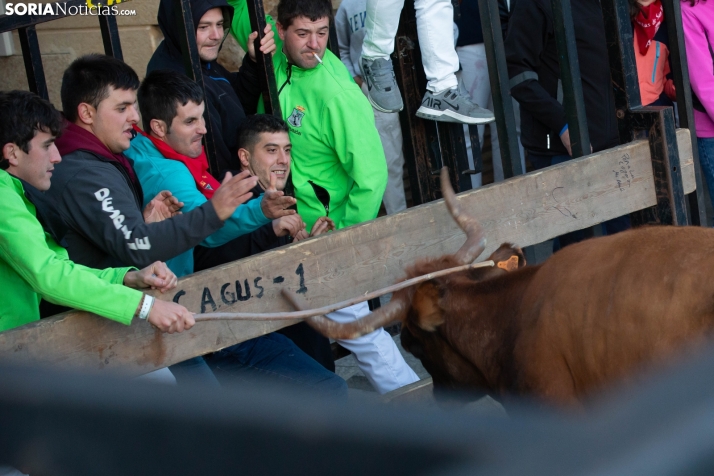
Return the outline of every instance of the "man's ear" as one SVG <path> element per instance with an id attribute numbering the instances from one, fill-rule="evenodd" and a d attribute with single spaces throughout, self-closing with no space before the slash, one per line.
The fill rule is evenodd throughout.
<path id="1" fill-rule="evenodd" d="M 245 169 L 250 170 L 250 154 L 247 149 L 241 147 L 238 151 L 238 157 L 242 165 Z"/>
<path id="2" fill-rule="evenodd" d="M 15 166 L 15 167 L 19 165 L 19 156 L 20 148 L 16 144 L 12 143 L 6 143 L 2 148 L 2 159 L 7 160 L 11 166 Z"/>
<path id="3" fill-rule="evenodd" d="M 80 103 L 77 108 L 77 118 L 83 123 L 87 125 L 93 124 L 96 113 L 96 109 L 91 105 L 87 103 Z"/>
<path id="4" fill-rule="evenodd" d="M 152 119 L 150 122 L 150 131 L 145 131 L 153 134 L 160 139 L 164 139 L 168 132 L 167 129 L 168 129 L 165 122 L 161 120 L 157 119 Z"/>
<path id="5" fill-rule="evenodd" d="M 276 24 L 278 31 L 278 35 L 280 39 L 284 41 L 285 39 L 287 29 L 285 27 L 284 29 L 282 25 L 280 22 L 276 22 Z"/>

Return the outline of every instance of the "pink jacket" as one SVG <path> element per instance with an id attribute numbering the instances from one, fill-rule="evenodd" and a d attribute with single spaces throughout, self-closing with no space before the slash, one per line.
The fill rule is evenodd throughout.
<path id="1" fill-rule="evenodd" d="M 710 52 L 710 45 L 714 51 L 714 0 L 709 0 L 705 2 L 700 1 L 693 7 L 687 2 L 681 2 L 682 20 L 685 36 L 685 40 L 691 87 L 705 108 L 706 112 L 694 111 L 695 122 L 697 137 L 708 138 L 714 137 L 714 61 Z"/>

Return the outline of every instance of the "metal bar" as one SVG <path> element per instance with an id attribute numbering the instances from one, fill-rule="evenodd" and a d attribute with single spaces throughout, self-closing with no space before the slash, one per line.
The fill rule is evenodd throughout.
<path id="1" fill-rule="evenodd" d="M 34 26 L 29 26 L 18 29 L 28 83 L 30 91 L 45 99 L 49 100 L 48 92 L 37 34 Z"/>
<path id="2" fill-rule="evenodd" d="M 260 41 L 263 37 L 266 24 L 264 6 L 262 0 L 247 0 L 251 29 L 258 32 L 258 36 L 255 40 L 256 61 L 262 74 L 259 74 L 259 79 L 265 111 L 265 113 L 273 115 L 283 120 L 278 94 L 278 90 L 272 60 L 272 55 L 260 53 Z"/>
<path id="3" fill-rule="evenodd" d="M 681 168 L 677 146 L 673 108 L 657 106 L 655 107 L 644 107 L 631 112 L 631 122 L 633 130 L 647 130 L 652 162 L 655 189 L 658 205 L 632 214 L 633 225 L 656 224 L 671 225 L 689 225 L 681 173 Z"/>
<path id="4" fill-rule="evenodd" d="M 113 15 L 99 15 L 98 17 L 104 46 L 105 54 L 107 55 L 123 61 L 123 57 L 117 23 L 116 17 Z"/>
<path id="5" fill-rule="evenodd" d="M 552 5 L 555 34 L 559 57 L 564 98 L 564 107 L 568 124 L 572 155 L 575 158 L 590 154 L 590 143 L 581 80 L 570 0 L 552 0 Z"/>
<path id="6" fill-rule="evenodd" d="M 509 80 L 497 0 L 478 0 L 485 46 L 486 55 L 498 135 L 503 166 L 504 177 L 508 178 L 525 173 L 520 158 L 517 135 L 509 133 L 509 131 L 516 131 L 516 126 L 511 93 L 510 94 Z M 474 151 L 474 162 L 476 162 L 475 147 L 472 139 L 472 151 Z"/>
<path id="7" fill-rule="evenodd" d="M 629 111 L 634 108 L 638 108 L 642 106 L 638 80 L 636 63 L 634 51 L 634 41 L 628 3 L 616 0 L 602 0 L 602 6 L 612 83 L 614 90 L 620 140 L 623 144 L 633 140 L 631 128 L 629 122 Z"/>
<path id="8" fill-rule="evenodd" d="M 453 171 L 453 179 L 458 187 L 455 189 L 461 192 L 472 189 L 471 174 L 474 172 L 469 168 L 468 159 L 463 123 L 441 123 L 447 131 L 449 135 L 450 154 L 453 167 L 449 167 L 449 172 Z"/>
<path id="9" fill-rule="evenodd" d="M 688 66 L 681 15 L 680 0 L 663 0 L 662 2 L 669 40 L 669 56 L 670 66 L 674 76 L 675 87 L 677 92 L 677 101 L 679 121 L 679 127 L 691 129 L 692 151 L 695 171 L 696 187 L 696 193 L 688 195 L 690 207 L 692 223 L 696 225 L 712 226 L 712 217 L 707 215 L 706 206 L 706 200 L 711 198 L 705 192 L 703 177 L 700 164 L 693 112 Z M 709 191 L 710 195 L 714 191 Z"/>
<path id="10" fill-rule="evenodd" d="M 67 0 L 60 3 L 52 3 L 50 7 L 55 14 L 39 15 L 34 14 L 28 15 L 0 15 L 0 33 L 11 31 L 66 17 L 72 15 L 70 12 L 78 9 L 87 8 L 86 0 Z M 41 4 L 43 8 L 47 8 L 45 4 Z"/>
<path id="11" fill-rule="evenodd" d="M 392 57 L 396 79 L 404 100 L 404 109 L 400 114 L 400 121 L 404 139 L 403 147 L 411 190 L 413 205 L 419 205 L 430 201 L 435 185 L 430 166 L 428 150 L 429 146 L 426 129 L 431 121 L 424 121 L 414 116 L 420 106 L 421 100 L 421 91 L 427 86 L 417 42 L 416 20 L 412 2 L 406 2 L 402 11 L 397 36 L 395 40 L 395 50 Z"/>
<path id="12" fill-rule="evenodd" d="M 179 36 L 186 74 L 195 81 L 199 83 L 203 89 L 205 98 L 205 86 L 203 78 L 201 62 L 196 42 L 195 28 L 192 15 L 190 0 L 173 0 L 177 2 L 176 17 L 176 21 L 179 26 L 179 31 L 182 32 Z M 210 116 L 210 106 L 205 99 L 206 104 L 204 112 L 205 125 L 207 132 L 204 137 L 204 145 L 207 156 L 211 174 L 217 177 L 219 173 L 217 158 L 217 151 L 214 136 L 214 128 Z"/>
<path id="13" fill-rule="evenodd" d="M 478 0 L 485 47 L 497 131 L 501 155 L 502 167 L 505 179 L 526 173 L 521 162 L 517 134 L 508 131 L 517 131 L 510 87 L 498 4 L 498 0 Z M 480 146 L 478 150 L 478 166 L 475 143 L 474 138 L 474 133 L 470 131 L 475 171 L 482 172 L 482 164 Z M 523 248 L 527 262 L 535 264 L 535 252 L 533 246 Z"/>
<path id="14" fill-rule="evenodd" d="M 483 169 L 482 152 L 479 138 L 478 127 L 477 125 L 469 125 L 468 128 L 469 137 L 471 142 L 472 158 L 473 156 L 474 167 L 471 173 L 475 174 L 482 173 Z"/>
<path id="15" fill-rule="evenodd" d="M 334 22 L 334 19 L 331 19 L 330 23 L 328 43 L 327 47 L 334 55 L 340 58 L 339 48 L 339 44 L 336 29 Z"/>

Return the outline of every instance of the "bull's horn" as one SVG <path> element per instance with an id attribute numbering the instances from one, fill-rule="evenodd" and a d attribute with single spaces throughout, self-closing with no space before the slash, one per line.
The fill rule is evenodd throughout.
<path id="1" fill-rule="evenodd" d="M 393 296 L 392 300 L 372 313 L 360 319 L 347 323 L 336 322 L 322 315 L 315 316 L 305 319 L 308 324 L 326 337 L 333 339 L 353 339 L 367 334 L 386 325 L 398 320 L 402 321 L 405 317 L 415 288 L 410 288 L 404 292 Z M 282 294 L 297 310 L 305 310 L 309 308 L 307 303 L 303 298 L 283 289 Z"/>
<path id="2" fill-rule="evenodd" d="M 466 233 L 467 239 L 460 249 L 454 255 L 457 261 L 462 264 L 467 264 L 471 263 L 484 251 L 486 244 L 486 239 L 482 228 L 476 219 L 462 212 L 456 198 L 450 182 L 447 167 L 443 167 L 441 171 L 441 188 L 443 197 L 448 210 L 461 229 Z"/>

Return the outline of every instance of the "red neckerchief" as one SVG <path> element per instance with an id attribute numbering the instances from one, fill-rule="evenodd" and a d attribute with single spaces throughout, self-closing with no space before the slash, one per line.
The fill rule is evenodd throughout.
<path id="1" fill-rule="evenodd" d="M 149 139 L 165 158 L 178 161 L 184 164 L 188 169 L 195 181 L 198 189 L 207 199 L 211 199 L 213 195 L 221 184 L 209 173 L 207 157 L 203 148 L 201 154 L 195 158 L 188 157 L 177 152 L 164 142 L 147 134 L 135 125 L 134 128 L 138 133 Z"/>
<path id="2" fill-rule="evenodd" d="M 125 170 L 133 183 L 138 184 L 136 176 L 132 166 L 128 159 L 121 153 L 115 154 L 92 133 L 75 124 L 63 119 L 63 134 L 56 139 L 55 143 L 61 156 L 67 155 L 77 150 L 83 150 L 94 153 L 108 160 L 118 162 Z"/>
<path id="3" fill-rule="evenodd" d="M 663 10 L 661 0 L 656 0 L 655 2 L 646 7 L 639 7 L 639 11 L 634 20 L 634 25 L 635 35 L 639 49 L 641 55 L 645 55 L 650 44 L 656 33 L 663 21 Z"/>

